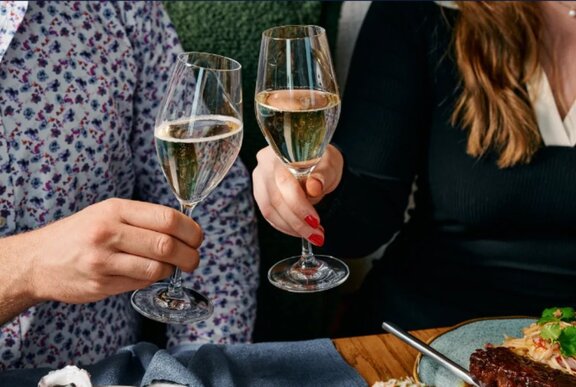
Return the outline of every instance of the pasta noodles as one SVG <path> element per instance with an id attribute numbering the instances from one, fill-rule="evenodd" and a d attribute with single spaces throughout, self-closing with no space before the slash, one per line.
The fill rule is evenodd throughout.
<path id="1" fill-rule="evenodd" d="M 535 361 L 548 365 L 549 367 L 563 371 L 571 375 L 576 375 L 576 358 L 564 356 L 561 351 L 559 343 L 542 337 L 542 331 L 551 328 L 553 324 L 558 325 L 560 329 L 574 326 L 575 324 L 563 321 L 557 322 L 550 322 L 542 324 L 534 323 L 523 329 L 524 336 L 520 338 L 506 337 L 502 345 L 503 346 L 520 355 L 526 356 Z"/>

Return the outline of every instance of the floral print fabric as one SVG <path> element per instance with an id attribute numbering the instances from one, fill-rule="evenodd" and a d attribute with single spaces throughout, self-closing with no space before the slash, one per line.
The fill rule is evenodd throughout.
<path id="1" fill-rule="evenodd" d="M 1 60 L 25 14 L 28 5 L 28 1 L 0 1 L 0 60 Z"/>
<path id="2" fill-rule="evenodd" d="M 157 106 L 165 88 L 170 66 L 180 48 L 175 31 L 159 2 L 108 2 L 90 1 L 28 2 L 2 1 L 0 15 L 0 56 L 4 50 L 0 65 L 0 236 L 7 236 L 34 229 L 75 212 L 91 204 L 111 197 L 132 198 L 176 207 L 176 203 L 158 166 L 153 141 L 153 128 Z M 193 217 L 203 227 L 205 239 L 201 249 L 201 265 L 192 275 L 184 274 L 185 283 L 209 296 L 215 304 L 215 314 L 211 319 L 194 325 L 168 325 L 168 345 L 198 342 L 233 343 L 250 341 L 255 315 L 255 295 L 258 279 L 258 254 L 254 211 L 248 173 L 239 159 L 222 183 L 194 212 Z M 128 293 L 97 302 L 79 305 L 50 302 L 37 305 L 0 327 L 0 369 L 31 367 L 60 367 L 67 363 L 90 364 L 112 354 L 119 348 L 137 341 L 140 317 L 131 307 Z"/>

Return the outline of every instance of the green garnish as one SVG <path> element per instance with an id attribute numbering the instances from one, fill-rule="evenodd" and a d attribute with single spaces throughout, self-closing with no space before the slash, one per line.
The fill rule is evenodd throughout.
<path id="1" fill-rule="evenodd" d="M 557 322 L 561 321 L 570 322 L 576 320 L 576 314 L 573 307 L 563 307 L 561 308 L 557 307 L 552 308 L 548 308 L 543 311 L 541 317 L 538 321 L 538 324 L 543 324 L 549 322 Z"/>
<path id="2" fill-rule="evenodd" d="M 570 357 L 576 355 L 576 326 L 572 326 L 563 328 L 558 338 L 558 342 L 560 345 L 561 353 L 565 356 Z"/>
<path id="3" fill-rule="evenodd" d="M 537 323 L 542 326 L 540 335 L 543 339 L 548 340 L 553 343 L 558 343 L 562 354 L 567 357 L 576 356 L 576 326 L 572 325 L 564 328 L 560 327 L 560 322 L 572 322 L 576 320 L 576 313 L 572 307 L 556 307 L 545 309 Z"/>
<path id="4" fill-rule="evenodd" d="M 539 335 L 543 338 L 548 340 L 555 341 L 560 337 L 562 330 L 559 323 L 555 323 L 543 326 Z"/>

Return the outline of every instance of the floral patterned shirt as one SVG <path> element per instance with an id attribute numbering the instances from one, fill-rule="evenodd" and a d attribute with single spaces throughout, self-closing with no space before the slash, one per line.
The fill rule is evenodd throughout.
<path id="1" fill-rule="evenodd" d="M 175 31 L 159 2 L 46 1 L 0 1 L 0 237 L 34 229 L 75 212 L 93 203 L 112 197 L 130 198 L 173 206 L 177 204 L 158 166 L 153 141 L 153 128 L 157 106 L 165 88 L 170 66 L 180 48 Z M 197 342 L 233 343 L 250 341 L 255 315 L 255 295 L 258 279 L 258 254 L 255 219 L 249 176 L 239 159 L 228 175 L 209 197 L 197 207 L 193 215 L 205 232 L 200 267 L 191 275 L 184 274 L 185 283 L 209 296 L 215 304 L 214 316 L 206 321 L 190 325 L 168 325 L 168 346 Z M 119 348 L 137 341 L 140 317 L 131 307 L 128 293 L 80 306 L 48 301 L 37 305 L 0 327 L 0 369 L 35 367 L 61 367 L 66 363 L 90 364 L 112 354 Z"/>

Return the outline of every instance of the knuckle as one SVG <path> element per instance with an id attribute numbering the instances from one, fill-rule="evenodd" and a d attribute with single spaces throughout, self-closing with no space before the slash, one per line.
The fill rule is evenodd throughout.
<path id="1" fill-rule="evenodd" d="M 262 148 L 264 149 L 259 150 L 256 155 L 256 158 L 258 162 L 264 162 L 266 158 L 267 152 L 267 148 Z"/>
<path id="2" fill-rule="evenodd" d="M 103 280 L 105 279 L 101 279 L 99 280 L 92 280 L 90 283 L 91 292 L 95 295 L 100 296 L 107 296 L 111 295 L 112 292 L 110 290 L 109 281 Z"/>
<path id="3" fill-rule="evenodd" d="M 106 266 L 106 262 L 102 259 L 100 255 L 96 254 L 87 254 L 85 260 L 85 264 L 87 272 L 93 274 L 91 275 L 96 275 L 102 271 L 105 267 Z"/>
<path id="4" fill-rule="evenodd" d="M 271 219 L 275 212 L 274 209 L 270 206 L 262 206 L 260 209 L 261 212 L 263 217 L 267 219 Z"/>
<path id="5" fill-rule="evenodd" d="M 104 201 L 105 208 L 109 211 L 114 214 L 119 212 L 119 211 L 123 206 L 123 200 L 118 198 L 109 198 Z"/>
<path id="6" fill-rule="evenodd" d="M 86 229 L 85 235 L 89 244 L 94 245 L 99 245 L 105 242 L 111 237 L 112 233 L 109 229 L 106 224 L 96 222 Z"/>
<path id="7" fill-rule="evenodd" d="M 283 172 L 285 171 L 280 171 L 283 173 L 277 173 L 276 176 L 276 180 L 277 184 L 281 186 L 281 185 L 290 184 L 293 178 L 290 174 L 284 173 Z"/>
<path id="8" fill-rule="evenodd" d="M 160 279 L 163 278 L 163 272 L 164 274 L 163 266 L 162 264 L 156 261 L 149 261 L 146 266 L 145 268 L 144 275 L 144 280 L 147 281 L 151 282 L 155 282 Z"/>
<path id="9" fill-rule="evenodd" d="M 159 222 L 162 229 L 167 230 L 174 228 L 177 222 L 178 216 L 177 218 L 177 213 L 175 210 L 168 208 L 165 207 L 160 210 L 158 214 L 159 218 Z"/>
<path id="10" fill-rule="evenodd" d="M 309 227 L 304 224 L 300 222 L 293 222 L 295 223 L 291 224 L 292 229 L 299 235 L 307 235 L 307 230 L 308 232 Z"/>
<path id="11" fill-rule="evenodd" d="M 161 257 L 169 257 L 174 251 L 176 243 L 175 242 L 172 238 L 167 235 L 162 235 L 158 237 L 156 244 L 156 250 L 157 254 Z"/>
<path id="12" fill-rule="evenodd" d="M 113 198 L 109 198 L 105 200 L 106 203 L 111 206 L 116 207 L 121 205 L 122 201 L 121 199 L 114 197 Z"/>
<path id="13" fill-rule="evenodd" d="M 284 199 L 281 194 L 277 193 L 276 194 L 272 194 L 269 199 L 270 205 L 270 206 L 275 209 L 276 208 L 282 207 L 281 206 L 284 201 Z"/>

